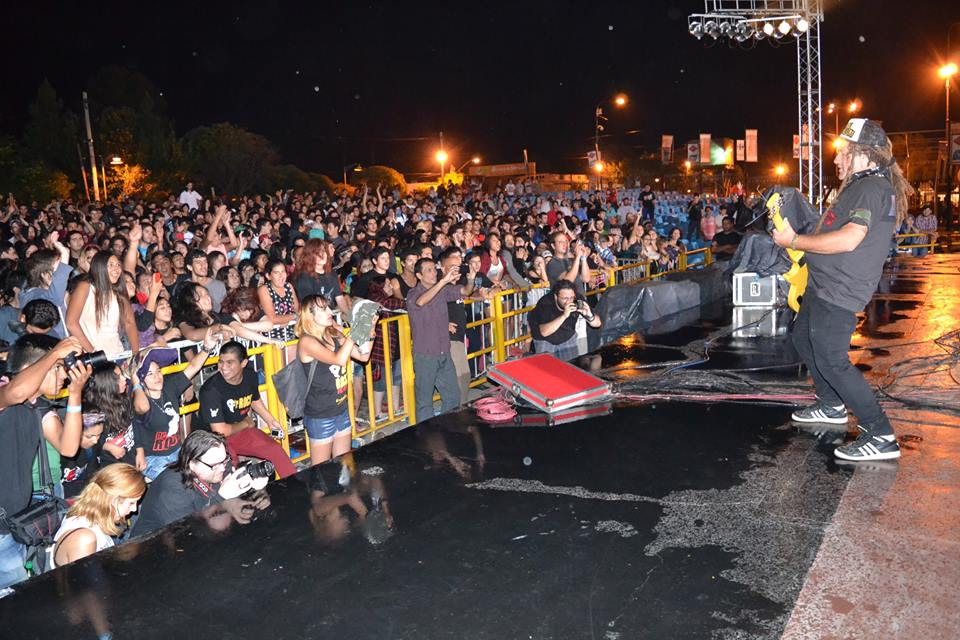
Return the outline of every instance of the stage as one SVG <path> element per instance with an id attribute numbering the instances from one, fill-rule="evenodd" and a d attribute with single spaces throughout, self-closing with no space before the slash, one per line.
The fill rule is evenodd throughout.
<path id="1" fill-rule="evenodd" d="M 845 434 L 791 424 L 787 407 L 757 402 L 617 401 L 594 417 L 563 424 L 484 425 L 469 411 L 442 416 L 356 450 L 346 468 L 334 463 L 270 485 L 257 503 L 236 502 L 18 586 L 15 593 L 0 600 L 2 638 L 94 638 L 108 629 L 114 638 L 494 638 L 498 639 L 767 638 L 943 638 L 960 636 L 960 613 L 954 601 L 960 578 L 960 420 L 942 411 L 911 404 L 960 396 L 948 370 L 915 368 L 892 383 L 890 378 L 908 358 L 944 355 L 933 339 L 960 328 L 960 257 L 948 255 L 899 260 L 890 266 L 853 342 L 852 358 L 873 382 L 885 384 L 887 408 L 904 450 L 899 463 L 837 464 L 831 452 Z M 688 314 L 688 326 L 663 334 L 647 331 L 614 340 L 574 362 L 612 380 L 621 391 L 650 382 L 665 362 L 692 362 L 709 347 L 708 361 L 672 373 L 730 377 L 807 393 L 786 337 L 741 338 L 723 334 L 733 318 L 729 304 L 714 304 Z"/>

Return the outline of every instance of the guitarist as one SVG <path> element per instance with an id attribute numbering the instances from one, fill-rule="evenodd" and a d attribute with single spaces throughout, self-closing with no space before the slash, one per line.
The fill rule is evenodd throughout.
<path id="1" fill-rule="evenodd" d="M 856 461 L 894 459 L 900 457 L 900 450 L 890 423 L 877 401 L 872 388 L 849 360 L 848 351 L 851 336 L 857 325 L 856 314 L 864 309 L 875 291 L 889 250 L 892 236 L 906 214 L 908 197 L 913 191 L 893 156 L 890 140 L 876 121 L 854 117 L 840 133 L 841 144 L 835 158 L 841 185 L 836 199 L 823 215 L 814 233 L 798 235 L 787 222 L 781 231 L 773 230 L 773 239 L 778 245 L 805 251 L 810 280 L 793 329 L 793 344 L 813 377 L 817 399 L 815 403 L 791 414 L 794 421 L 847 424 L 847 407 L 857 416 L 861 433 L 855 441 L 836 448 L 835 455 L 840 459 Z"/>

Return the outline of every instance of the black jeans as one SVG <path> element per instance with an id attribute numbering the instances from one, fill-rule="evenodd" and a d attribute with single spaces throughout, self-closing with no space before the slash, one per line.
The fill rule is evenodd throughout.
<path id="1" fill-rule="evenodd" d="M 862 373 L 851 364 L 848 353 L 851 336 L 857 325 L 856 314 L 840 307 L 819 299 L 809 290 L 804 297 L 793 330 L 793 344 L 812 376 L 818 399 L 828 406 L 846 405 L 857 417 L 860 425 L 872 435 L 891 435 L 893 431 L 875 396 L 873 389 L 866 381 Z"/>

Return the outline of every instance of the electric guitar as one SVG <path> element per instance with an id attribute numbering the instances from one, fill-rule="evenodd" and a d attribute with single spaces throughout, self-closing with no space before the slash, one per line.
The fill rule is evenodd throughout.
<path id="1" fill-rule="evenodd" d="M 791 309 L 798 313 L 800 306 L 799 297 L 804 294 L 808 280 L 808 265 L 799 263 L 805 254 L 802 250 L 794 249 L 787 247 L 786 251 L 792 263 L 790 268 L 783 276 L 790 286 L 787 299 Z M 782 195 L 775 190 L 767 200 L 765 204 L 772 222 L 777 231 L 782 232 L 786 226 L 785 221 L 780 212 L 784 203 Z"/>

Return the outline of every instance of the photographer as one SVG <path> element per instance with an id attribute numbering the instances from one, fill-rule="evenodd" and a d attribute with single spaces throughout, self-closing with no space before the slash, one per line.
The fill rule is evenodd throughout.
<path id="1" fill-rule="evenodd" d="M 563 351 L 575 350 L 577 341 L 576 328 L 577 318 L 582 315 L 589 326 L 596 329 L 601 326 L 601 319 L 593 314 L 586 301 L 578 298 L 577 289 L 572 281 L 561 279 L 554 284 L 550 293 L 542 297 L 530 313 L 529 320 L 532 331 L 535 353 L 555 353 Z"/>
<path id="2" fill-rule="evenodd" d="M 227 473 L 231 463 L 223 435 L 206 431 L 195 431 L 184 440 L 176 462 L 167 468 L 154 480 L 141 505 L 140 516 L 131 533 L 134 537 L 152 532 L 193 513 L 200 511 L 213 504 L 242 495 L 248 491 L 264 489 L 269 479 L 265 476 L 252 477 L 246 466 Z"/>
<path id="3" fill-rule="evenodd" d="M 12 380 L 0 388 L 0 506 L 6 514 L 15 515 L 30 505 L 32 491 L 31 468 L 40 444 L 40 426 L 41 414 L 35 404 L 41 395 L 57 395 L 67 377 L 62 360 L 65 355 L 83 352 L 79 340 L 73 337 L 57 342 L 46 336 L 27 336 L 17 341 L 9 354 L 8 370 L 17 373 Z M 27 578 L 23 564 L 25 547 L 14 539 L 5 520 L 0 518 L 0 590 Z M 82 424 L 71 420 L 70 431 L 63 434 L 63 439 L 75 442 L 73 453 L 79 445 Z M 68 405 L 68 413 L 80 413 L 80 405 Z"/>

